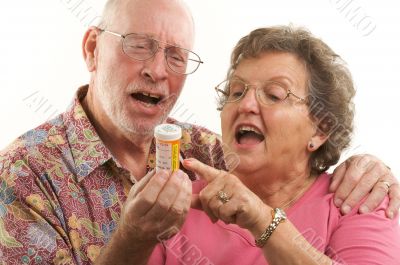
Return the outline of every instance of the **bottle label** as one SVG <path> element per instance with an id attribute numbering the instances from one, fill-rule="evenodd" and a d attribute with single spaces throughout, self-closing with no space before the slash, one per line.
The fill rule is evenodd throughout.
<path id="1" fill-rule="evenodd" d="M 179 169 L 179 140 L 177 141 L 167 141 L 157 140 L 156 143 L 156 171 L 163 170 L 175 171 Z"/>

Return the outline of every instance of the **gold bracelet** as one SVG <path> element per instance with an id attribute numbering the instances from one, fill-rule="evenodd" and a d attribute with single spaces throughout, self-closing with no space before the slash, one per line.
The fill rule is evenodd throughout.
<path id="1" fill-rule="evenodd" d="M 280 223 L 285 221 L 287 218 L 286 214 L 283 210 L 279 208 L 274 208 L 276 209 L 272 209 L 272 217 L 273 219 L 271 223 L 267 228 L 255 242 L 256 246 L 262 248 Z"/>

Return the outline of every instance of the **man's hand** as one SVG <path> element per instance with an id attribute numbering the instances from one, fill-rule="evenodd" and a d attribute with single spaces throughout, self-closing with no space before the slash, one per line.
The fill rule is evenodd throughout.
<path id="1" fill-rule="evenodd" d="M 96 264 L 146 264 L 154 248 L 159 241 L 164 240 L 172 236 L 178 232 L 183 224 L 191 204 L 192 188 L 191 182 L 189 178 L 183 171 L 179 170 L 171 174 L 167 171 L 161 171 L 156 173 L 153 171 L 149 173 L 132 187 L 123 208 L 118 226 L 106 248 L 96 261 Z"/>
<path id="2" fill-rule="evenodd" d="M 181 227 L 185 219 L 187 213 L 190 207 L 192 191 L 192 186 L 189 178 L 183 171 L 179 170 L 171 174 L 167 171 L 163 171 L 155 173 L 153 172 L 147 175 L 132 188 L 125 203 L 122 211 L 119 229 L 123 231 L 129 241 L 133 240 L 137 240 L 145 242 L 153 241 L 157 243 L 160 236 L 165 237 L 168 231 L 177 232 Z M 167 236 L 173 236 L 173 233 Z"/>
<path id="3" fill-rule="evenodd" d="M 330 191 L 335 193 L 335 204 L 341 208 L 342 213 L 346 214 L 369 193 L 367 199 L 359 208 L 359 213 L 365 213 L 374 210 L 380 204 L 388 193 L 390 201 L 385 213 L 389 218 L 393 218 L 398 212 L 400 205 L 400 187 L 398 182 L 390 170 L 382 161 L 371 155 L 356 155 L 349 158 L 335 169 L 333 173 L 333 178 L 330 187 Z"/>

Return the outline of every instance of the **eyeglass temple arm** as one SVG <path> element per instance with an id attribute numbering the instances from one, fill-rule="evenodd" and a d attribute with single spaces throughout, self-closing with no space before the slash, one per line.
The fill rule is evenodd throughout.
<path id="1" fill-rule="evenodd" d="M 109 33 L 115 36 L 122 37 L 120 38 L 125 38 L 125 36 L 121 34 L 119 34 L 115 32 L 110 31 L 105 29 L 99 29 L 100 31 Z"/>
<path id="2" fill-rule="evenodd" d="M 228 95 L 225 91 L 221 89 L 217 86 L 218 87 L 214 87 L 214 88 L 216 92 L 220 92 L 226 96 L 228 96 Z"/>
<path id="3" fill-rule="evenodd" d="M 191 59 L 189 58 L 188 60 L 200 63 L 201 64 L 205 63 L 204 62 L 200 60 Z"/>
<path id="4" fill-rule="evenodd" d="M 306 99 L 304 99 L 296 95 L 292 92 L 289 90 L 288 89 L 288 93 L 287 97 L 289 97 L 289 95 L 291 95 L 295 97 L 297 99 L 303 102 L 306 102 Z"/>

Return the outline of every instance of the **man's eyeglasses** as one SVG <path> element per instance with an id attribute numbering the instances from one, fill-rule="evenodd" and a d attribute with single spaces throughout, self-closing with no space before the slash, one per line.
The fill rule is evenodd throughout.
<path id="1" fill-rule="evenodd" d="M 148 36 L 149 35 L 133 33 L 124 35 L 104 29 L 99 30 L 122 38 L 122 42 L 123 52 L 132 59 L 140 61 L 144 61 L 154 57 L 160 48 L 164 50 L 165 59 L 168 66 L 173 72 L 186 75 L 195 72 L 203 62 L 197 54 L 189 50 L 157 40 Z M 166 44 L 164 48 L 160 47 L 160 43 Z"/>
<path id="2" fill-rule="evenodd" d="M 228 103 L 237 102 L 241 100 L 245 95 L 250 88 L 253 87 L 256 89 L 256 94 L 258 99 L 262 104 L 270 106 L 271 105 L 278 104 L 284 101 L 291 95 L 295 97 L 299 101 L 302 103 L 306 103 L 306 100 L 298 96 L 293 93 L 281 83 L 273 81 L 269 81 L 260 86 L 257 87 L 253 85 L 247 84 L 243 81 L 239 79 L 233 78 L 235 79 L 225 80 L 215 87 L 218 96 L 223 103 Z"/>

